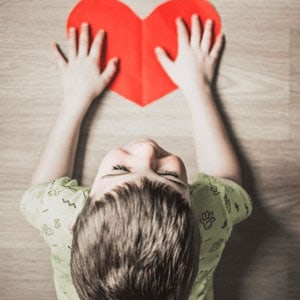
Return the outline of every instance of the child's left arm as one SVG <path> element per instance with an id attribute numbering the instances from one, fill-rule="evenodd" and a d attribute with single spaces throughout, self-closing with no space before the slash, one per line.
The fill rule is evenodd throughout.
<path id="1" fill-rule="evenodd" d="M 38 162 L 35 167 L 31 180 L 31 185 L 48 182 L 63 176 L 72 177 L 75 157 L 81 125 L 86 113 L 94 99 L 105 89 L 112 79 L 117 69 L 117 58 L 111 59 L 104 70 L 100 70 L 100 55 L 103 45 L 104 32 L 99 30 L 89 50 L 89 43 L 88 24 L 82 24 L 81 32 L 77 50 L 77 39 L 75 29 L 70 29 L 68 40 L 68 61 L 66 61 L 58 49 L 55 43 L 51 44 L 57 60 L 57 64 L 62 72 L 64 96 L 59 113 L 51 130 L 45 147 Z"/>

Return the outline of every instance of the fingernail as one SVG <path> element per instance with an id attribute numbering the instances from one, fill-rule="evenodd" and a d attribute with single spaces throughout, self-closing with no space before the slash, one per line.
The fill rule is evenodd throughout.
<path id="1" fill-rule="evenodd" d="M 116 64 L 117 64 L 119 60 L 120 59 L 116 57 L 113 59 L 113 63 Z"/>
<path id="2" fill-rule="evenodd" d="M 155 50 L 156 54 L 160 54 L 161 52 L 161 48 L 160 47 L 156 47 Z"/>

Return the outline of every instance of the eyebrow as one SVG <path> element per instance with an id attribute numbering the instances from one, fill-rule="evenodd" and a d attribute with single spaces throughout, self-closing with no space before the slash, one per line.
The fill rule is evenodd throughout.
<path id="1" fill-rule="evenodd" d="M 114 177 L 121 176 L 129 175 L 133 173 L 110 173 L 105 175 L 99 178 L 101 178 L 102 179 Z M 180 179 L 176 180 L 169 180 L 166 178 L 165 178 L 168 182 L 172 182 L 179 185 L 184 186 L 182 187 L 187 188 L 187 185 L 182 181 Z"/>

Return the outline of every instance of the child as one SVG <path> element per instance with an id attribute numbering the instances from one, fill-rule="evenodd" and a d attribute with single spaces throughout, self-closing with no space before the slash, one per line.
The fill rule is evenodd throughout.
<path id="1" fill-rule="evenodd" d="M 211 47 L 212 21 L 206 22 L 203 34 L 198 16 L 192 15 L 190 35 L 182 19 L 177 18 L 178 56 L 173 62 L 162 48 L 155 49 L 158 61 L 171 79 L 178 85 L 186 99 L 192 115 L 199 174 L 193 183 L 189 186 L 184 162 L 177 156 L 163 149 L 152 139 L 135 140 L 126 145 L 111 151 L 103 158 L 91 188 L 79 186 L 76 179 L 72 179 L 74 160 L 81 123 L 91 103 L 102 92 L 112 79 L 118 68 L 115 58 L 111 59 L 103 71 L 99 69 L 100 63 L 99 59 L 103 41 L 103 32 L 99 31 L 89 50 L 88 25 L 83 23 L 78 48 L 75 30 L 71 28 L 68 40 L 68 62 L 64 59 L 54 44 L 53 49 L 63 75 L 64 99 L 44 150 L 35 168 L 30 187 L 23 195 L 20 208 L 30 224 L 40 231 L 42 238 L 50 246 L 55 286 L 58 299 L 68 299 L 161 300 L 213 299 L 213 275 L 234 225 L 248 217 L 252 211 L 252 203 L 248 194 L 242 186 L 240 166 L 214 102 L 211 90 L 223 39 L 221 34 Z"/>

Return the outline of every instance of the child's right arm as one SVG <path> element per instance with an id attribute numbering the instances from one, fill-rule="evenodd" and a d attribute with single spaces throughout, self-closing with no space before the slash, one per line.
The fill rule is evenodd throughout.
<path id="1" fill-rule="evenodd" d="M 177 58 L 173 61 L 168 57 L 166 53 L 162 48 L 156 49 L 157 57 L 160 63 L 166 72 L 173 81 L 182 91 L 188 102 L 192 116 L 192 120 L 195 140 L 197 162 L 199 171 L 217 177 L 230 179 L 242 185 L 241 175 L 241 171 L 239 162 L 214 101 L 211 87 L 224 36 L 219 35 L 211 50 L 212 23 L 207 22 L 205 28 L 202 39 L 199 18 L 193 15 L 192 19 L 191 38 L 182 20 L 177 18 L 178 46 L 178 53 Z"/>

